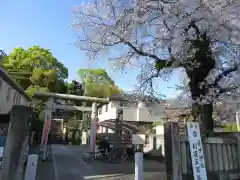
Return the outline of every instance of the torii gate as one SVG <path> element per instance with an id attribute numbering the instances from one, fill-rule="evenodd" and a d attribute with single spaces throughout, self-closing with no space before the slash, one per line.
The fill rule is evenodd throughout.
<path id="1" fill-rule="evenodd" d="M 97 113 L 98 105 L 97 103 L 101 104 L 105 104 L 109 103 L 110 100 L 107 98 L 99 98 L 93 97 L 81 96 L 65 94 L 55 93 L 38 92 L 33 96 L 43 98 L 41 97 L 49 98 L 44 109 L 45 118 L 44 119 L 44 124 L 41 142 L 41 150 L 43 150 L 43 160 L 45 159 L 46 155 L 46 148 L 51 122 L 52 116 L 52 112 L 56 109 L 70 110 L 85 111 L 90 111 L 92 112 L 91 116 L 90 145 L 90 152 L 95 153 L 95 147 L 96 129 L 96 125 Z M 88 101 L 92 102 L 92 107 L 77 106 L 67 105 L 60 105 L 53 102 L 53 99 L 69 100 L 73 100 L 84 101 L 84 102 Z"/>

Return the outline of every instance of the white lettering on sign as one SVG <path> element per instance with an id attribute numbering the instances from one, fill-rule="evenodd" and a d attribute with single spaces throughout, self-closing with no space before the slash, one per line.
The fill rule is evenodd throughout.
<path id="1" fill-rule="evenodd" d="M 202 145 L 200 132 L 199 123 L 195 122 L 187 122 L 187 129 L 188 133 L 189 143 L 191 154 L 192 163 L 194 178 L 194 180 L 207 180 L 207 176 L 206 172 L 204 156 L 203 151 Z"/>

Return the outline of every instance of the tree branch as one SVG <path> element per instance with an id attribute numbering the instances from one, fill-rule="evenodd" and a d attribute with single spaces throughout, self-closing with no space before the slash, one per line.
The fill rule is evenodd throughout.
<path id="1" fill-rule="evenodd" d="M 229 92 L 230 92 L 239 88 L 239 85 L 235 85 L 227 88 L 221 88 L 218 93 L 217 93 L 215 98 L 217 98 L 223 94 Z"/>
<path id="2" fill-rule="evenodd" d="M 217 87 L 218 83 L 220 82 L 222 78 L 227 76 L 229 74 L 237 70 L 238 69 L 237 65 L 236 67 L 233 67 L 228 69 L 224 71 L 216 77 L 216 78 L 213 85 L 215 87 Z"/>
<path id="3" fill-rule="evenodd" d="M 122 42 L 127 45 L 132 49 L 139 55 L 152 58 L 156 60 L 157 61 L 166 61 L 162 59 L 161 60 L 158 56 L 145 52 L 141 51 L 134 46 L 129 42 Z"/>
<path id="4" fill-rule="evenodd" d="M 139 55 L 146 57 L 149 57 L 157 61 L 163 62 L 162 61 L 166 62 L 166 60 L 164 60 L 153 54 L 148 53 L 140 50 L 128 41 L 126 41 L 118 35 L 116 33 L 112 32 L 112 34 L 119 38 L 121 42 L 125 44 L 131 48 L 133 50 Z"/>

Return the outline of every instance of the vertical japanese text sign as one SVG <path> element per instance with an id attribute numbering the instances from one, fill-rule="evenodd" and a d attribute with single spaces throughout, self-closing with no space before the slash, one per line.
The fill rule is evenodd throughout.
<path id="1" fill-rule="evenodd" d="M 193 172 L 194 176 L 194 180 L 207 180 L 207 176 L 206 172 L 205 163 L 201 138 L 200 132 L 199 123 L 195 122 L 187 122 L 187 127 L 189 142 L 190 149 L 191 155 Z"/>

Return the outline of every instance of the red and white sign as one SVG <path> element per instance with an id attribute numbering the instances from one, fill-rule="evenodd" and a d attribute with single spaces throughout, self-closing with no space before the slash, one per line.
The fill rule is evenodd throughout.
<path id="1" fill-rule="evenodd" d="M 44 145 L 47 144 L 47 141 L 50 128 L 50 122 L 51 124 L 50 119 L 48 115 L 46 121 L 44 131 L 43 143 Z"/>

